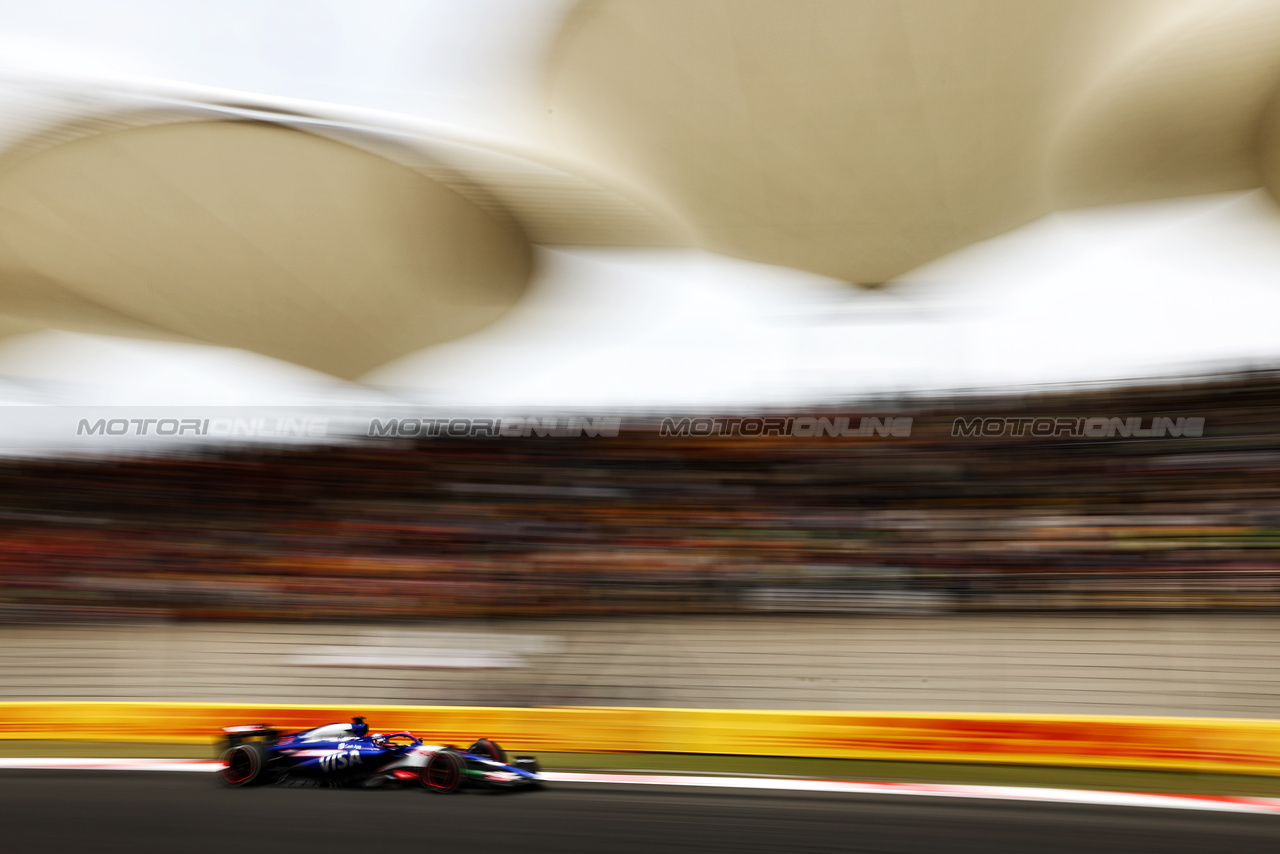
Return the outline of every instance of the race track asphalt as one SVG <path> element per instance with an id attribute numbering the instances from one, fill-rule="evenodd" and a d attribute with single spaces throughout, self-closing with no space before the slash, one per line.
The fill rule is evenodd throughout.
<path id="1" fill-rule="evenodd" d="M 977 800 L 561 784 L 538 791 L 507 794 L 470 792 L 445 797 L 418 790 L 224 789 L 208 773 L 11 770 L 0 772 L 0 828 L 6 852 L 120 851 L 135 854 L 194 852 L 303 852 L 321 854 L 386 851 L 447 852 L 489 851 L 624 854 L 631 852 L 911 852 L 1160 852 L 1280 852 L 1280 816 Z"/>

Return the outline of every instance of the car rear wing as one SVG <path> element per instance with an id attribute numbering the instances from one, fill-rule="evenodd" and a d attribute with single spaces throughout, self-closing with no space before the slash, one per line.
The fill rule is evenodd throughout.
<path id="1" fill-rule="evenodd" d="M 279 731 L 268 724 L 263 723 L 226 727 L 221 728 L 225 738 L 225 743 L 228 748 L 233 747 L 250 740 L 262 740 L 272 744 L 279 739 Z"/>

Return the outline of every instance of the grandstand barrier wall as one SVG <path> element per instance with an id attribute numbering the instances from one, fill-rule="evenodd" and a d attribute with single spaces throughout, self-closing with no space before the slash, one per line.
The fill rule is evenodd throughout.
<path id="1" fill-rule="evenodd" d="M 388 705 L 355 709 L 316 705 L 235 704 L 81 701 L 77 702 L 0 702 L 0 739 L 14 739 L 199 744 L 215 745 L 222 726 L 263 722 L 288 730 L 348 719 L 354 711 L 369 717 L 378 731 L 410 730 L 429 743 L 465 744 L 480 736 L 496 739 L 512 749 L 535 752 L 677 753 L 1156 769 L 1211 773 L 1280 774 L 1280 720 L 1103 716 L 745 710 L 612 707 L 544 707 L 538 708 Z"/>

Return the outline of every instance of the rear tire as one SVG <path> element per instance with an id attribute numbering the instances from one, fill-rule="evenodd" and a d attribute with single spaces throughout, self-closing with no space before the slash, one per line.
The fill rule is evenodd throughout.
<path id="1" fill-rule="evenodd" d="M 259 784 L 264 780 L 266 765 L 265 753 L 260 745 L 251 742 L 239 744 L 224 753 L 224 766 L 220 771 L 219 776 L 224 784 L 231 787 L 245 787 Z"/>
<path id="2" fill-rule="evenodd" d="M 463 759 L 457 754 L 447 749 L 435 753 L 428 760 L 421 774 L 422 783 L 431 791 L 440 794 L 451 794 L 461 790 L 465 777 L 465 769 Z"/>

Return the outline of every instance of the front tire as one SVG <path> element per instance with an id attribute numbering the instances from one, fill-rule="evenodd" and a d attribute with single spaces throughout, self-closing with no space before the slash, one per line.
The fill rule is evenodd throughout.
<path id="1" fill-rule="evenodd" d="M 508 760 L 505 751 L 495 742 L 486 738 L 481 738 L 474 743 L 467 751 L 471 754 L 487 758 L 504 764 L 508 764 Z"/>
<path id="2" fill-rule="evenodd" d="M 428 790 L 440 794 L 451 794 L 461 790 L 465 777 L 465 769 L 463 759 L 457 754 L 447 749 L 435 753 L 428 760 L 421 774 L 421 779 Z"/>
<path id="3" fill-rule="evenodd" d="M 265 777 L 266 761 L 265 753 L 259 744 L 249 742 L 235 746 L 224 754 L 224 766 L 220 771 L 220 778 L 225 785 L 232 787 L 245 787 L 260 784 Z"/>

